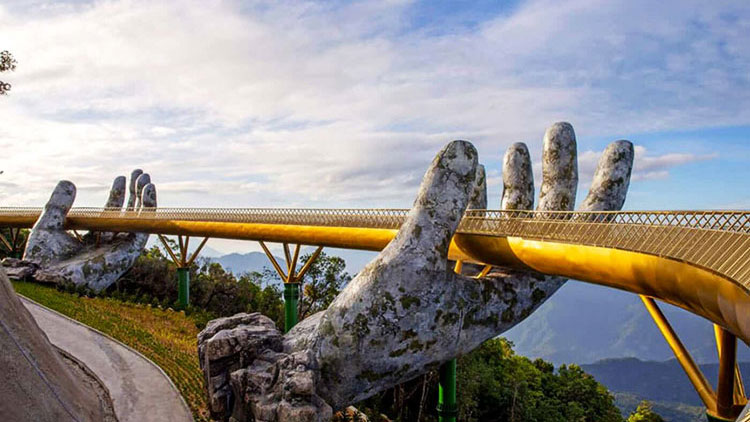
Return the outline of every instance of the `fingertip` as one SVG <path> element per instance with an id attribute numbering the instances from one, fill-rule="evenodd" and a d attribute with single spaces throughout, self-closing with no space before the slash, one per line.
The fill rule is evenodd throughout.
<path id="1" fill-rule="evenodd" d="M 594 211 L 611 211 L 620 210 L 624 204 L 629 186 L 634 158 L 634 147 L 631 141 L 625 140 L 619 140 L 609 144 L 603 153 L 598 163 L 589 193 L 581 206 L 581 210 Z"/>
<path id="2" fill-rule="evenodd" d="M 137 178 L 136 185 L 136 189 L 139 190 L 143 189 L 144 187 L 150 183 L 151 183 L 150 175 L 147 173 L 143 173 Z"/>
<path id="3" fill-rule="evenodd" d="M 157 197 L 155 185 L 150 183 L 143 187 L 142 196 L 142 208 L 155 208 L 157 205 Z"/>
<path id="4" fill-rule="evenodd" d="M 578 180 L 577 153 L 577 145 L 575 133 L 572 125 L 567 122 L 556 122 L 546 130 L 543 141 L 543 164 L 542 175 L 543 175 L 538 208 L 542 210 L 558 210 L 565 211 L 574 209 Z"/>
<path id="5" fill-rule="evenodd" d="M 436 264 L 444 261 L 440 259 L 447 256 L 450 241 L 468 205 L 475 188 L 475 181 L 477 173 L 478 157 L 476 149 L 470 142 L 460 140 L 450 142 L 438 153 L 425 174 L 413 206 L 406 220 L 389 246 L 389 250 L 400 250 L 399 255 L 404 258 L 414 252 L 425 260 Z"/>
<path id="6" fill-rule="evenodd" d="M 123 206 L 126 186 L 126 178 L 123 176 L 117 176 L 114 180 L 112 185 L 108 199 L 105 205 L 105 208 L 120 208 Z"/>
<path id="7" fill-rule="evenodd" d="M 62 180 L 58 182 L 52 194 L 49 203 L 56 205 L 66 206 L 69 208 L 71 207 L 76 195 L 77 191 L 76 186 L 71 182 L 67 180 Z"/>
<path id="8" fill-rule="evenodd" d="M 525 143 L 520 142 L 516 142 L 507 149 L 503 158 L 503 192 L 501 204 L 501 209 L 514 210 L 528 210 L 533 208 L 534 198 L 534 182 L 531 159 L 528 148 Z"/>
<path id="9" fill-rule="evenodd" d="M 62 229 L 66 215 L 70 210 L 75 199 L 76 193 L 76 186 L 71 182 L 66 180 L 62 180 L 58 182 L 45 206 L 44 211 L 35 225 L 35 228 L 52 229 Z"/>
<path id="10" fill-rule="evenodd" d="M 478 152 L 471 142 L 464 140 L 455 140 L 448 143 L 436 157 L 439 167 L 453 171 L 461 177 L 467 176 L 471 174 L 475 177 L 476 169 L 478 162 Z"/>

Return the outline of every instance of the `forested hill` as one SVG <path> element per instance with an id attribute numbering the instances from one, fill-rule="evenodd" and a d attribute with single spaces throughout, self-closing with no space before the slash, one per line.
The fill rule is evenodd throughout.
<path id="1" fill-rule="evenodd" d="M 630 392 L 651 400 L 677 402 L 698 406 L 703 405 L 676 359 L 661 362 L 643 361 L 633 358 L 624 358 L 622 359 L 605 359 L 594 364 L 580 365 L 584 370 L 592 375 L 610 390 L 614 392 Z M 711 385 L 716 385 L 718 370 L 718 364 L 704 364 L 699 366 Z M 746 386 L 750 378 L 750 362 L 741 362 L 740 367 Z"/>
<path id="2" fill-rule="evenodd" d="M 503 335 L 513 341 L 516 350 L 519 354 L 533 358 L 539 357 L 559 365 L 569 363 L 588 364 L 609 358 L 633 357 L 646 361 L 663 361 L 673 358 L 673 354 L 637 295 L 614 289 L 571 280 L 527 319 Z M 717 363 L 715 339 L 712 324 L 707 320 L 670 305 L 660 303 L 661 308 L 697 363 Z M 739 361 L 750 361 L 750 350 L 741 342 L 738 346 Z"/>
<path id="3" fill-rule="evenodd" d="M 582 365 L 582 369 L 593 376 L 602 384 L 614 393 L 618 407 L 630 410 L 642 400 L 646 399 L 652 402 L 656 411 L 667 420 L 682 421 L 705 420 L 702 403 L 676 359 L 660 362 L 644 361 L 633 358 L 624 358 L 620 359 L 605 359 L 594 364 Z M 715 386 L 718 372 L 718 364 L 705 364 L 699 366 L 711 384 Z M 750 362 L 741 362 L 740 366 L 746 385 L 750 378 L 746 375 L 750 374 Z"/>

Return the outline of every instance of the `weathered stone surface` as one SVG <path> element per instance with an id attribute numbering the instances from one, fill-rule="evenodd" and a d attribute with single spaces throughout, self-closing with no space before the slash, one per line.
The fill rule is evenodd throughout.
<path id="1" fill-rule="evenodd" d="M 610 144 L 605 150 L 597 166 L 592 186 L 587 196 L 581 205 L 582 209 L 594 211 L 618 210 L 622 208 L 628 190 L 634 156 L 634 148 L 632 143 L 626 140 L 619 140 Z"/>
<path id="2" fill-rule="evenodd" d="M 24 261 L 34 265 L 27 265 L 31 272 L 30 276 L 39 282 L 60 283 L 69 283 L 86 286 L 96 291 L 104 289 L 115 282 L 130 268 L 145 246 L 148 239 L 148 234 L 140 233 L 127 233 L 116 235 L 109 233 L 88 233 L 82 241 L 69 234 L 64 228 L 65 218 L 75 199 L 76 187 L 69 181 L 60 181 L 54 190 L 42 214 L 30 233 L 24 256 Z M 138 170 L 134 174 L 139 174 L 137 183 L 131 183 L 131 197 L 129 202 L 137 203 L 137 209 L 143 212 L 156 207 L 156 190 L 149 177 Z M 120 208 L 124 202 L 125 178 L 121 176 L 115 179 L 105 206 L 109 208 Z"/>
<path id="3" fill-rule="evenodd" d="M 566 211 L 573 210 L 575 206 L 575 200 L 578 181 L 577 158 L 577 148 L 575 134 L 572 125 L 566 122 L 557 122 L 547 129 L 543 141 L 543 178 L 539 197 L 538 210 L 559 210 Z"/>
<path id="4" fill-rule="evenodd" d="M 526 318 L 564 283 L 564 279 L 535 273 L 496 268 L 486 277 L 479 280 L 454 273 L 447 257 L 449 243 L 465 210 L 482 205 L 483 173 L 478 166 L 476 149 L 467 141 L 454 141 L 441 150 L 426 173 L 412 209 L 393 241 L 349 283 L 328 309 L 304 320 L 283 337 L 283 350 L 273 348 L 267 365 L 258 365 L 258 358 L 229 374 L 233 401 L 232 417 L 239 421 L 256 419 L 266 421 L 321 420 L 330 415 L 327 404 L 340 409 L 426 372 L 457 356 L 468 352 Z M 539 204 L 539 210 L 570 210 L 574 204 L 578 177 L 575 138 L 572 125 L 557 122 L 545 134 L 543 158 L 543 178 Z M 586 209 L 615 209 L 623 205 L 633 158 L 624 145 L 617 144 L 606 151 L 585 205 Z M 504 167 L 510 174 L 504 178 L 504 205 L 516 209 L 532 209 L 533 181 L 528 150 L 521 144 L 516 144 L 506 156 Z M 233 337 L 242 347 L 253 344 L 250 355 L 263 356 L 256 347 L 263 342 L 252 336 L 263 335 L 277 337 L 279 333 L 262 330 L 237 332 L 231 324 L 218 322 L 210 327 L 210 337 L 226 342 Z M 207 336 L 203 335 L 202 347 L 208 348 Z M 205 375 L 214 373 L 204 367 Z"/>
<path id="5" fill-rule="evenodd" d="M 10 279 L 17 280 L 28 280 L 39 268 L 37 264 L 32 263 L 18 259 L 12 258 L 5 258 L 2 262 L 2 266 L 5 270 L 5 272 Z"/>
<path id="6" fill-rule="evenodd" d="M 534 183 L 531 159 L 527 146 L 523 143 L 515 143 L 506 150 L 503 162 L 503 191 L 502 196 L 501 209 L 512 210 L 529 210 L 533 208 L 534 200 Z"/>
<path id="7" fill-rule="evenodd" d="M 331 408 L 316 395 L 319 372 L 316 361 L 309 350 L 287 353 L 283 352 L 282 335 L 275 327 L 273 321 L 259 313 L 243 314 L 211 321 L 198 337 L 198 354 L 206 382 L 210 410 L 213 417 L 222 420 L 232 413 L 233 420 L 246 421 L 251 414 L 255 421 L 329 421 L 332 414 Z"/>
<path id="8" fill-rule="evenodd" d="M 486 173 L 484 165 L 478 164 L 475 179 L 475 186 L 468 204 L 467 209 L 477 209 L 482 210 L 487 209 L 487 186 Z"/>
<path id="9" fill-rule="evenodd" d="M 0 384 L 0 419 L 7 421 L 29 422 L 84 421 L 96 422 L 105 420 L 104 408 L 88 381 L 77 378 L 54 348 L 31 315 L 17 297 L 4 271 L 0 268 L 0 369 L 3 373 L 3 380 Z"/>
<path id="10" fill-rule="evenodd" d="M 134 169 L 131 173 L 129 188 L 129 196 L 126 210 L 131 211 L 135 209 L 136 201 L 136 183 L 138 179 L 144 172 L 140 169 Z"/>

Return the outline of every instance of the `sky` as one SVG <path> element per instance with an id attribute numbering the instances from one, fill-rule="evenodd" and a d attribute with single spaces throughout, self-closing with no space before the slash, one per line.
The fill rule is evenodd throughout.
<path id="1" fill-rule="evenodd" d="M 750 197 L 750 1 L 599 1 L 595 0 L 457 1 L 364 0 L 360 1 L 80 1 L 0 0 L 0 50 L 10 50 L 19 63 L 16 72 L 0 74 L 0 80 L 13 84 L 10 95 L 0 98 L 0 199 L 2 206 L 42 206 L 58 180 L 69 179 L 78 186 L 77 206 L 102 206 L 113 178 L 139 167 L 150 173 L 157 188 L 160 206 L 225 207 L 410 207 L 423 174 L 435 153 L 453 138 L 473 141 L 488 172 L 490 209 L 500 207 L 502 154 L 512 142 L 527 142 L 539 182 L 542 137 L 546 128 L 557 120 L 573 123 L 578 141 L 580 177 L 579 200 L 584 197 L 600 153 L 611 140 L 628 139 L 636 144 L 636 162 L 626 209 L 749 209 Z M 209 245 L 222 252 L 258 250 L 248 242 L 212 241 Z"/>

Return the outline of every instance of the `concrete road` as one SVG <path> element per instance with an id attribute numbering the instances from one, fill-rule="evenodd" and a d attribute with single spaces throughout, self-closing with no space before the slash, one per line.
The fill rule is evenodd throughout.
<path id="1" fill-rule="evenodd" d="M 119 422 L 172 421 L 180 422 L 193 420 L 190 410 L 177 390 L 169 379 L 158 366 L 137 352 L 84 325 L 65 316 L 19 296 L 27 308 L 54 345 L 69 353 L 88 366 L 102 381 L 109 390 Z"/>

